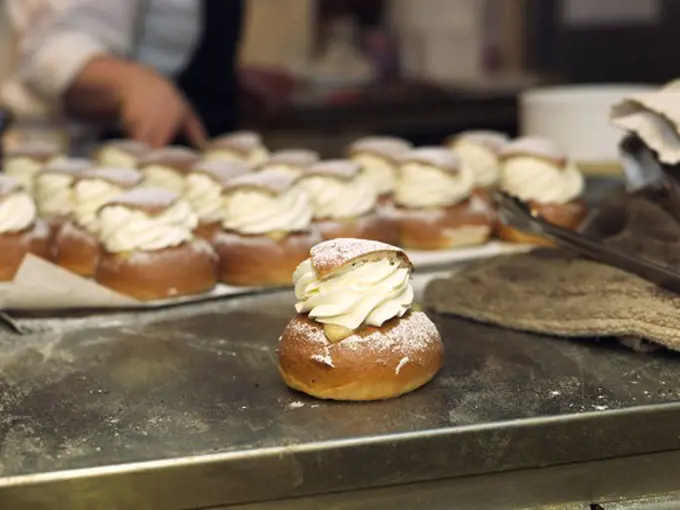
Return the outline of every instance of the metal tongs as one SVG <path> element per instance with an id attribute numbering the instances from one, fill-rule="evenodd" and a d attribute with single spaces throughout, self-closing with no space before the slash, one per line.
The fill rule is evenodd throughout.
<path id="1" fill-rule="evenodd" d="M 584 234 L 564 229 L 546 221 L 538 216 L 521 200 L 503 193 L 498 193 L 499 214 L 503 222 L 524 232 L 541 237 L 552 242 L 557 245 L 597 261 L 620 269 L 636 275 L 645 280 L 680 294 L 680 275 L 658 264 L 629 255 L 604 244 L 600 241 Z"/>

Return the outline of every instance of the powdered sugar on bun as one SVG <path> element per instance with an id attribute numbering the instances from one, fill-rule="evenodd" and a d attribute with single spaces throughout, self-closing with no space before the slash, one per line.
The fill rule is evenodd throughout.
<path id="1" fill-rule="evenodd" d="M 411 143 L 401 138 L 386 136 L 369 136 L 357 140 L 348 147 L 347 152 L 350 157 L 354 156 L 358 154 L 367 153 L 375 155 L 392 161 L 396 161 L 402 156 L 413 148 Z"/>
<path id="2" fill-rule="evenodd" d="M 171 169 L 183 173 L 188 172 L 200 159 L 199 155 L 195 152 L 187 148 L 181 147 L 168 147 L 155 150 L 149 152 L 140 160 L 139 165 L 142 169 L 152 166 L 159 166 Z"/>
<path id="3" fill-rule="evenodd" d="M 288 149 L 274 152 L 268 161 L 260 166 L 260 170 L 265 170 L 273 166 L 284 166 L 307 167 L 319 162 L 320 156 L 317 152 L 306 149 Z"/>
<path id="4" fill-rule="evenodd" d="M 91 160 L 83 158 L 61 158 L 48 163 L 39 174 L 51 173 L 55 174 L 76 175 L 92 168 L 93 165 Z"/>
<path id="5" fill-rule="evenodd" d="M 500 154 L 509 141 L 509 137 L 504 133 L 496 131 L 486 130 L 474 130 L 470 131 L 466 131 L 453 136 L 447 141 L 447 145 L 454 147 L 460 143 L 465 143 L 465 142 L 477 144 L 482 146 L 496 154 Z"/>
<path id="6" fill-rule="evenodd" d="M 313 247 L 309 254 L 315 270 L 323 278 L 346 265 L 365 257 L 374 258 L 396 257 L 400 259 L 403 264 L 412 269 L 412 265 L 405 252 L 399 248 L 388 244 L 375 241 L 360 239 L 342 238 L 323 242 Z"/>
<path id="7" fill-rule="evenodd" d="M 128 208 L 142 210 L 150 214 L 158 214 L 169 208 L 179 200 L 179 196 L 169 191 L 158 188 L 137 188 L 122 194 L 107 203 L 106 206 L 117 205 L 128 207 Z"/>
<path id="8" fill-rule="evenodd" d="M 260 135 L 254 132 L 248 131 L 238 131 L 218 137 L 212 140 L 208 146 L 208 150 L 215 149 L 227 149 L 242 153 L 244 155 L 256 150 L 262 146 L 262 139 Z"/>
<path id="9" fill-rule="evenodd" d="M 336 160 L 329 160 L 320 162 L 309 167 L 304 176 L 314 176 L 329 177 L 344 180 L 352 180 L 357 178 L 361 170 L 361 166 L 355 161 L 338 159 Z"/>
<path id="10" fill-rule="evenodd" d="M 249 173 L 251 171 L 251 167 L 245 163 L 240 161 L 216 160 L 203 160 L 194 165 L 190 172 L 194 173 L 198 173 L 206 175 L 212 179 L 217 183 L 224 185 L 233 178 Z"/>
<path id="11" fill-rule="evenodd" d="M 142 180 L 141 174 L 136 170 L 128 168 L 118 167 L 99 167 L 81 172 L 76 178 L 75 182 L 86 180 L 102 180 L 119 187 L 123 189 L 130 189 L 140 184 Z"/>
<path id="12" fill-rule="evenodd" d="M 21 143 L 9 148 L 5 152 L 4 156 L 9 159 L 14 158 L 27 158 L 44 163 L 60 155 L 60 150 L 58 144 L 41 141 L 29 141 L 31 142 Z"/>
<path id="13" fill-rule="evenodd" d="M 251 173 L 239 176 L 229 180 L 225 187 L 225 194 L 240 189 L 254 189 L 276 195 L 279 195 L 290 189 L 295 182 L 294 176 L 274 171 L 266 171 Z"/>
<path id="14" fill-rule="evenodd" d="M 400 159 L 401 166 L 414 163 L 431 166 L 443 171 L 456 174 L 460 172 L 461 168 L 461 163 L 460 158 L 449 150 L 439 147 L 421 147 L 405 153 Z"/>
<path id="15" fill-rule="evenodd" d="M 501 158 L 505 160 L 516 157 L 534 157 L 545 160 L 554 164 L 559 167 L 563 167 L 567 164 L 568 160 L 567 156 L 557 146 L 553 141 L 547 139 L 536 137 L 523 137 L 507 143 L 501 153 Z"/>

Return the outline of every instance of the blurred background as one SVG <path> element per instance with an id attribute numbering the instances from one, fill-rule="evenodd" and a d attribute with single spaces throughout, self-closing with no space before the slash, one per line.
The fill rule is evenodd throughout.
<path id="1" fill-rule="evenodd" d="M 585 83 L 662 83 L 680 75 L 680 31 L 676 30 L 680 15 L 680 2 L 668 0 L 248 0 L 247 28 L 241 52 L 241 67 L 258 85 L 273 90 L 274 100 L 268 109 L 244 102 L 241 109 L 241 126 L 261 131 L 272 148 L 302 145 L 335 155 L 348 141 L 369 133 L 394 134 L 421 144 L 438 143 L 449 134 L 465 129 L 499 129 L 515 136 L 520 129 L 519 93 L 538 85 Z M 6 42 L 0 45 L 0 80 L 9 65 Z M 6 16 L 0 16 L 0 34 L 5 42 L 9 36 Z"/>

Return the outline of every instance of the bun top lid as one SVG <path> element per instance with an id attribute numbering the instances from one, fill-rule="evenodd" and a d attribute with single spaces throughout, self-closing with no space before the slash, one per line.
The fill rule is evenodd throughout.
<path id="1" fill-rule="evenodd" d="M 349 267 L 353 263 L 364 260 L 369 261 L 387 258 L 393 258 L 412 270 L 413 266 L 405 252 L 400 248 L 384 243 L 362 239 L 346 238 L 340 238 L 323 242 L 313 247 L 310 252 L 310 256 L 312 264 L 319 277 L 323 279 L 336 271 Z"/>

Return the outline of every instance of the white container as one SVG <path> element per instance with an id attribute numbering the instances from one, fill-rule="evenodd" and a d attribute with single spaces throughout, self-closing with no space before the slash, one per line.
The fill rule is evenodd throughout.
<path id="1" fill-rule="evenodd" d="M 520 96 L 520 121 L 521 131 L 524 136 L 536 136 L 552 139 L 577 162 L 596 165 L 613 163 L 618 160 L 618 145 L 623 136 L 622 132 L 610 124 L 609 119 L 611 107 L 626 97 L 638 93 L 658 89 L 650 85 L 579 85 L 542 88 L 527 91 Z"/>

